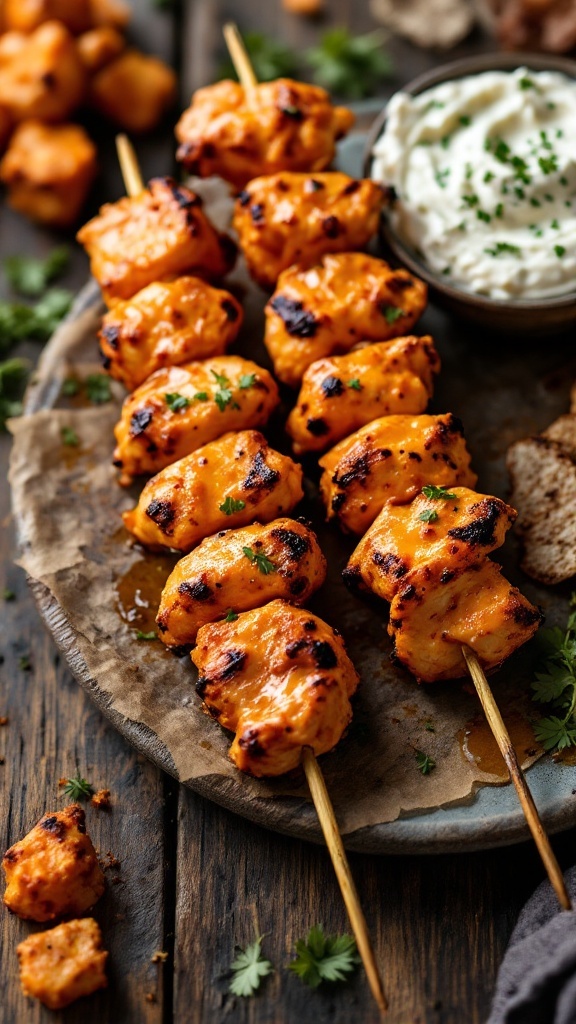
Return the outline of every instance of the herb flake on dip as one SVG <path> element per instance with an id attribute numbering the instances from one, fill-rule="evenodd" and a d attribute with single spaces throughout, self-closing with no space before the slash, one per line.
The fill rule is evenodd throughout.
<path id="1" fill-rule="evenodd" d="M 531 299 L 563 295 L 576 288 L 576 82 L 561 73 L 520 68 L 512 72 L 493 71 L 444 82 L 414 97 L 399 91 L 389 103 L 384 131 L 373 148 L 372 178 L 394 188 L 397 198 L 389 214 L 389 225 L 400 240 L 418 254 L 432 270 L 457 287 L 496 299 Z"/>

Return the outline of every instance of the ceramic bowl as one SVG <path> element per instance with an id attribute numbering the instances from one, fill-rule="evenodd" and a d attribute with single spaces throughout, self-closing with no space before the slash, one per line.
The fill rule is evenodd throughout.
<path id="1" fill-rule="evenodd" d="M 576 324 L 576 280 L 572 290 L 560 296 L 535 299 L 495 299 L 472 293 L 446 283 L 397 237 L 384 216 L 381 227 L 381 239 L 393 262 L 399 262 L 427 283 L 433 300 L 456 315 L 496 331 L 541 335 L 565 329 Z M 443 65 L 419 76 L 403 87 L 403 91 L 416 95 L 446 81 L 492 70 L 511 70 L 524 66 L 536 72 L 546 70 L 558 71 L 576 80 L 576 62 L 562 56 L 517 54 L 487 54 L 466 58 Z M 371 176 L 373 146 L 384 130 L 388 107 L 386 106 L 376 118 L 370 130 L 365 150 L 364 173 L 367 178 Z"/>

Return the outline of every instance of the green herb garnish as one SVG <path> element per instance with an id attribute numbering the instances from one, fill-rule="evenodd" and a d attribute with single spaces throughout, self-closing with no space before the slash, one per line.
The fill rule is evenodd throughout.
<path id="1" fill-rule="evenodd" d="M 241 511 L 245 508 L 245 502 L 240 499 L 235 499 L 229 496 L 228 496 L 219 507 L 219 510 L 228 516 Z"/>
<path id="2" fill-rule="evenodd" d="M 75 777 L 68 779 L 64 788 L 64 794 L 69 797 L 74 801 L 90 799 L 94 792 L 94 787 L 77 773 Z"/>
<path id="3" fill-rule="evenodd" d="M 238 384 L 239 389 L 248 389 L 254 386 L 256 379 L 256 373 L 246 374 L 241 375 L 239 379 Z"/>
<path id="4" fill-rule="evenodd" d="M 437 500 L 448 500 L 455 499 L 457 496 L 453 493 L 446 490 L 443 486 L 429 485 L 423 485 L 422 492 L 426 498 Z"/>
<path id="5" fill-rule="evenodd" d="M 79 380 L 74 377 L 69 377 L 64 380 L 61 389 L 61 394 L 66 397 L 74 397 L 79 393 L 81 385 Z"/>
<path id="6" fill-rule="evenodd" d="M 219 386 L 214 395 L 214 399 L 220 411 L 223 412 L 229 404 L 232 409 L 239 409 L 238 404 L 233 399 L 232 391 L 230 386 L 231 382 L 226 375 L 219 374 L 213 370 L 210 371 Z"/>
<path id="7" fill-rule="evenodd" d="M 21 295 L 31 298 L 37 298 L 45 292 L 49 284 L 60 276 L 68 266 L 70 254 L 68 246 L 62 246 L 53 250 L 45 259 L 16 255 L 7 258 L 4 262 L 5 273 L 12 288 Z"/>
<path id="8" fill-rule="evenodd" d="M 415 755 L 417 766 L 423 775 L 427 775 L 436 767 L 436 763 L 434 759 L 420 750 L 415 750 Z"/>
<path id="9" fill-rule="evenodd" d="M 272 963 L 263 957 L 261 948 L 262 936 L 253 943 L 244 948 L 238 947 L 236 956 L 231 965 L 233 975 L 230 985 L 230 990 L 234 995 L 246 998 L 252 996 L 259 987 L 262 979 L 272 973 L 273 969 Z"/>
<path id="10" fill-rule="evenodd" d="M 87 375 L 85 382 L 86 395 L 91 403 L 98 405 L 110 401 L 112 396 L 110 380 L 105 374 L 97 373 Z"/>
<path id="11" fill-rule="evenodd" d="M 354 378 L 347 381 L 347 386 L 352 389 L 358 391 L 362 391 L 362 384 L 358 378 Z"/>
<path id="12" fill-rule="evenodd" d="M 435 510 L 431 509 L 427 509 L 422 512 L 418 515 L 418 519 L 423 522 L 427 523 L 431 523 L 435 522 L 439 519 L 439 515 Z"/>
<path id="13" fill-rule="evenodd" d="M 489 255 L 496 257 L 507 254 L 518 256 L 522 253 L 520 247 L 503 242 L 496 242 L 494 248 L 485 248 L 484 252 Z"/>
<path id="14" fill-rule="evenodd" d="M 28 361 L 20 358 L 12 358 L 0 363 L 0 429 L 4 429 L 7 419 L 22 414 L 22 397 L 30 370 L 30 365 Z"/>
<path id="15" fill-rule="evenodd" d="M 209 398 L 209 394 L 206 392 L 198 392 L 194 394 L 194 399 L 198 401 L 207 401 Z"/>
<path id="16" fill-rule="evenodd" d="M 296 942 L 295 950 L 297 955 L 289 964 L 289 969 L 298 975 L 310 988 L 316 988 L 323 982 L 346 981 L 349 974 L 353 972 L 360 962 L 355 941 L 351 935 L 325 935 L 322 925 L 316 925 L 310 929 L 306 940 L 301 939 Z"/>
<path id="17" fill-rule="evenodd" d="M 229 609 L 226 614 L 224 621 L 227 622 L 233 622 L 237 620 L 239 616 L 233 609 Z"/>
<path id="18" fill-rule="evenodd" d="M 339 27 L 330 30 L 323 35 L 319 46 L 307 51 L 305 55 L 307 62 L 312 66 L 314 82 L 336 95 L 357 99 L 374 94 L 382 80 L 389 77 L 392 72 L 392 64 L 389 55 L 382 47 L 386 38 L 384 34 L 378 31 L 356 36 L 350 34 L 346 28 Z"/>
<path id="19" fill-rule="evenodd" d="M 555 245 L 554 248 L 555 255 L 559 258 L 562 258 L 565 254 L 566 250 L 564 246 L 560 245 Z"/>
<path id="20" fill-rule="evenodd" d="M 166 393 L 164 396 L 165 401 L 171 412 L 176 413 L 189 407 L 190 403 L 190 399 L 178 393 Z"/>
<path id="21" fill-rule="evenodd" d="M 29 655 L 23 655 L 19 657 L 19 668 L 23 671 L 30 671 L 32 667 L 31 661 Z"/>
<path id="22" fill-rule="evenodd" d="M 276 571 L 276 565 L 262 553 L 256 552 L 250 547 L 243 547 L 242 550 L 244 554 L 252 564 L 255 564 L 258 570 L 264 575 L 268 575 Z"/>
<path id="23" fill-rule="evenodd" d="M 136 639 L 146 641 L 157 640 L 157 633 L 154 631 L 144 632 L 140 630 L 136 630 Z"/>
<path id="24" fill-rule="evenodd" d="M 404 310 L 400 308 L 392 306 L 385 306 L 383 310 L 383 314 L 388 324 L 392 325 L 399 319 L 405 315 Z"/>
<path id="25" fill-rule="evenodd" d="M 532 699 L 538 703 L 550 705 L 557 713 L 541 719 L 535 725 L 535 737 L 547 751 L 558 750 L 576 745 L 576 593 L 572 593 L 571 606 L 574 610 L 570 613 L 565 630 L 555 627 L 540 630 L 537 638 L 545 659 L 544 665 L 545 671 L 537 673 L 535 681 L 532 685 L 533 695 Z"/>
<path id="26" fill-rule="evenodd" d="M 3 601 L 10 602 L 15 601 L 16 597 L 16 593 L 8 588 L 3 589 Z"/>
<path id="27" fill-rule="evenodd" d="M 75 430 L 68 426 L 63 426 L 61 429 L 61 438 L 64 445 L 72 447 L 78 447 L 80 443 L 79 438 Z"/>

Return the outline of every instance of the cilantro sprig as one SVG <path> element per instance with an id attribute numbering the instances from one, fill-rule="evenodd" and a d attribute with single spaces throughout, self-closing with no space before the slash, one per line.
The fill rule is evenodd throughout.
<path id="1" fill-rule="evenodd" d="M 319 46 L 307 51 L 305 56 L 313 71 L 313 79 L 315 83 L 338 95 L 354 99 L 360 99 L 374 93 L 383 79 L 390 77 L 392 70 L 391 58 L 383 47 L 385 36 L 379 31 L 353 36 L 344 26 L 328 30 L 322 37 Z"/>
<path id="2" fill-rule="evenodd" d="M 571 606 L 574 610 L 570 613 L 565 630 L 558 627 L 543 629 L 538 633 L 538 640 L 545 658 L 544 671 L 538 672 L 532 687 L 533 693 L 532 700 L 538 703 L 550 705 L 555 713 L 536 721 L 534 730 L 537 741 L 541 743 L 546 751 L 560 750 L 576 745 L 576 591 L 571 598 Z"/>
<path id="3" fill-rule="evenodd" d="M 219 374 L 215 371 L 211 370 L 212 375 L 218 385 L 218 389 L 214 395 L 214 399 L 220 411 L 224 412 L 228 405 L 232 409 L 240 409 L 239 405 L 233 399 L 233 393 L 231 389 L 231 383 L 228 377 L 223 374 Z"/>
<path id="4" fill-rule="evenodd" d="M 70 252 L 68 246 L 61 246 L 56 248 L 44 259 L 20 255 L 14 255 L 7 258 L 4 262 L 4 268 L 6 276 L 12 288 L 21 295 L 30 298 L 38 298 L 47 290 L 48 286 L 64 272 L 69 264 Z"/>
<path id="5" fill-rule="evenodd" d="M 248 945 L 244 948 L 238 946 L 236 955 L 231 965 L 232 977 L 230 984 L 230 990 L 234 995 L 246 998 L 252 996 L 259 987 L 263 978 L 273 972 L 273 964 L 262 955 L 262 937 L 258 937 L 254 943 Z"/>
<path id="6" fill-rule="evenodd" d="M 289 969 L 298 975 L 302 981 L 312 988 L 316 988 L 324 982 L 346 981 L 348 976 L 360 962 L 355 941 L 351 935 L 325 935 L 322 925 L 316 925 L 310 929 L 306 940 L 301 939 L 296 942 L 295 949 L 297 957 L 289 963 Z"/>
<path id="7" fill-rule="evenodd" d="M 245 502 L 241 499 L 236 499 L 228 495 L 220 506 L 219 504 L 219 510 L 228 516 L 232 515 L 245 509 Z"/>
<path id="8" fill-rule="evenodd" d="M 93 786 L 77 772 L 76 776 L 68 779 L 64 788 L 64 794 L 69 797 L 74 801 L 90 799 L 94 792 Z"/>
<path id="9" fill-rule="evenodd" d="M 276 572 L 276 565 L 262 553 L 256 552 L 250 547 L 246 546 L 242 548 L 243 554 L 247 557 L 251 564 L 254 564 L 262 575 L 267 575 Z"/>
<path id="10" fill-rule="evenodd" d="M 438 486 L 430 484 L 422 486 L 422 492 L 426 498 L 434 500 L 451 500 L 456 498 L 456 494 L 450 492 L 442 486 Z"/>

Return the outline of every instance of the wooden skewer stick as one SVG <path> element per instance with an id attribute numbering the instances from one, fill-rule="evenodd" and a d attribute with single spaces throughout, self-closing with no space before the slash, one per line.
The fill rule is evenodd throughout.
<path id="1" fill-rule="evenodd" d="M 244 88 L 249 96 L 253 93 L 258 83 L 243 41 L 237 26 L 233 23 L 226 23 L 223 28 L 223 32 L 226 44 L 233 64 L 241 84 Z"/>
<path id="2" fill-rule="evenodd" d="M 367 926 L 345 851 L 333 808 L 321 769 L 311 748 L 303 748 L 302 761 L 310 791 L 336 875 L 373 996 L 384 1015 L 388 1007 Z"/>
<path id="3" fill-rule="evenodd" d="M 313 752 L 309 747 L 303 750 L 303 764 L 312 797 L 349 916 L 359 951 L 365 967 L 371 990 L 382 1013 L 386 1013 L 387 1005 L 366 923 L 347 859 L 333 809 L 323 777 Z M 118 134 L 116 138 L 117 152 L 127 194 L 132 197 L 144 188 L 134 148 L 125 134 Z"/>
<path id="4" fill-rule="evenodd" d="M 475 653 L 468 646 L 462 646 L 462 652 L 490 727 L 509 772 L 511 780 L 515 788 L 528 825 L 554 890 L 563 909 L 571 910 L 572 906 L 562 873 L 528 786 L 506 727 L 487 679 Z"/>

